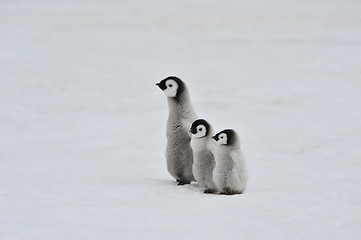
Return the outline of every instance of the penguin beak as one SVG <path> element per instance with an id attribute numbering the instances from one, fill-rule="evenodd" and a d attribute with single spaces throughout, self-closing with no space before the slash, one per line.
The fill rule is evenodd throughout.
<path id="1" fill-rule="evenodd" d="M 193 126 L 193 123 L 190 129 L 190 133 L 192 134 L 196 134 L 197 132 L 196 126 Z"/>
<path id="2" fill-rule="evenodd" d="M 216 136 L 212 136 L 212 140 L 213 139 L 216 141 L 218 141 L 218 138 Z"/>
<path id="3" fill-rule="evenodd" d="M 159 83 L 154 84 L 160 88 L 160 89 L 164 91 L 166 88 L 167 88 L 165 84 L 161 84 L 161 82 Z"/>

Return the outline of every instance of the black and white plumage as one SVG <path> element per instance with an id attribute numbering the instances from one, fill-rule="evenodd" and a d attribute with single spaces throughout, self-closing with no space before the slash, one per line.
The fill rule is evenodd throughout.
<path id="1" fill-rule="evenodd" d="M 190 131 L 192 135 L 191 142 L 191 148 L 192 146 L 194 160 L 193 165 L 193 174 L 199 186 L 200 187 L 205 189 L 204 193 L 213 193 L 216 191 L 216 187 L 213 181 L 213 171 L 215 166 L 215 162 L 213 152 L 215 146 L 215 142 L 213 141 L 212 137 L 214 133 L 212 126 L 204 119 L 199 119 L 194 121 L 191 127 Z"/>
<path id="2" fill-rule="evenodd" d="M 213 179 L 216 186 L 218 190 L 221 194 L 225 194 L 229 195 L 234 194 L 239 194 L 243 193 L 246 187 L 248 179 L 248 174 L 245 159 L 241 150 L 239 137 L 235 131 L 231 129 L 226 129 L 216 134 L 213 138 L 217 141 L 217 146 L 215 156 L 216 166 L 213 173 Z"/>
<path id="3" fill-rule="evenodd" d="M 167 145 L 166 152 L 167 168 L 169 172 L 177 181 L 179 185 L 188 184 L 192 181 L 194 181 L 192 170 L 193 160 L 193 153 L 190 144 L 191 136 L 190 138 L 189 130 L 193 122 L 197 117 L 190 100 L 188 90 L 184 82 L 176 76 L 170 76 L 156 84 L 165 94 L 168 98 L 169 116 L 167 122 L 166 135 L 167 133 Z"/>

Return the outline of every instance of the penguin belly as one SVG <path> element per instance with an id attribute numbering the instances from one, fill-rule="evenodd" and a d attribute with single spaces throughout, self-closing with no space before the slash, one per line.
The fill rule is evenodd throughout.
<path id="1" fill-rule="evenodd" d="M 192 169 L 193 161 L 193 152 L 190 145 L 190 141 L 191 139 L 188 133 L 185 129 L 181 124 L 173 124 L 171 130 L 167 134 L 168 141 L 167 142 L 166 156 L 167 162 L 167 168 L 169 173 L 178 181 L 180 185 L 189 183 L 194 180 Z"/>
<path id="2" fill-rule="evenodd" d="M 222 193 L 231 191 L 229 184 L 229 183 L 232 178 L 232 171 L 233 165 L 232 160 L 230 157 L 226 157 L 223 155 L 219 161 L 219 156 L 217 160 L 216 161 L 216 166 L 213 173 L 213 179 L 217 189 L 217 190 Z"/>
<path id="3" fill-rule="evenodd" d="M 215 166 L 215 162 L 213 154 L 207 149 L 198 152 L 194 152 L 193 174 L 197 182 L 200 187 L 205 188 L 209 190 L 214 190 L 216 189 L 215 185 L 213 181 L 213 171 Z"/>

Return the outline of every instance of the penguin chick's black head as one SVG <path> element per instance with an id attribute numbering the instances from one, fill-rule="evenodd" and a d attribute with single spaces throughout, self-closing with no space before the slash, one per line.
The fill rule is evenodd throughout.
<path id="1" fill-rule="evenodd" d="M 236 136 L 236 134 L 234 130 L 232 129 L 226 129 L 218 133 L 214 136 L 212 138 L 218 142 L 219 140 L 223 140 L 224 136 L 225 134 L 226 136 L 226 143 L 223 145 L 232 145 L 234 143 Z"/>
<path id="2" fill-rule="evenodd" d="M 207 137 L 210 126 L 210 125 L 206 120 L 202 119 L 195 120 L 192 124 L 190 131 L 192 134 L 196 134 L 202 132 L 203 132 L 205 137 L 206 135 Z"/>
<path id="3" fill-rule="evenodd" d="M 165 90 L 167 87 L 165 83 L 167 81 L 162 80 L 161 82 L 154 84 L 157 85 L 161 90 Z"/>
<path id="4" fill-rule="evenodd" d="M 161 82 L 155 84 L 163 91 L 176 87 L 172 83 L 172 82 L 176 84 L 177 86 L 176 94 L 174 97 L 180 96 L 178 95 L 183 92 L 185 87 L 185 85 L 181 79 L 175 76 L 169 76 L 161 81 Z"/>

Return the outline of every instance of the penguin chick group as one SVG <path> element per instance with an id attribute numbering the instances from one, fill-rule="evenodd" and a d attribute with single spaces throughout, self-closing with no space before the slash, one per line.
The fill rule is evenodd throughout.
<path id="1" fill-rule="evenodd" d="M 209 122 L 203 119 L 198 119 L 191 103 L 188 90 L 184 82 L 176 76 L 170 76 L 156 84 L 165 94 L 168 100 L 169 114 L 166 130 L 167 140 L 166 154 L 167 168 L 170 174 L 175 178 L 179 185 L 188 184 L 193 181 L 197 181 L 199 187 L 203 188 L 205 193 L 216 193 L 230 195 L 243 193 L 246 187 L 248 179 L 247 169 L 245 159 L 241 150 L 239 137 L 233 129 L 226 129 L 214 135 L 213 129 Z"/>

